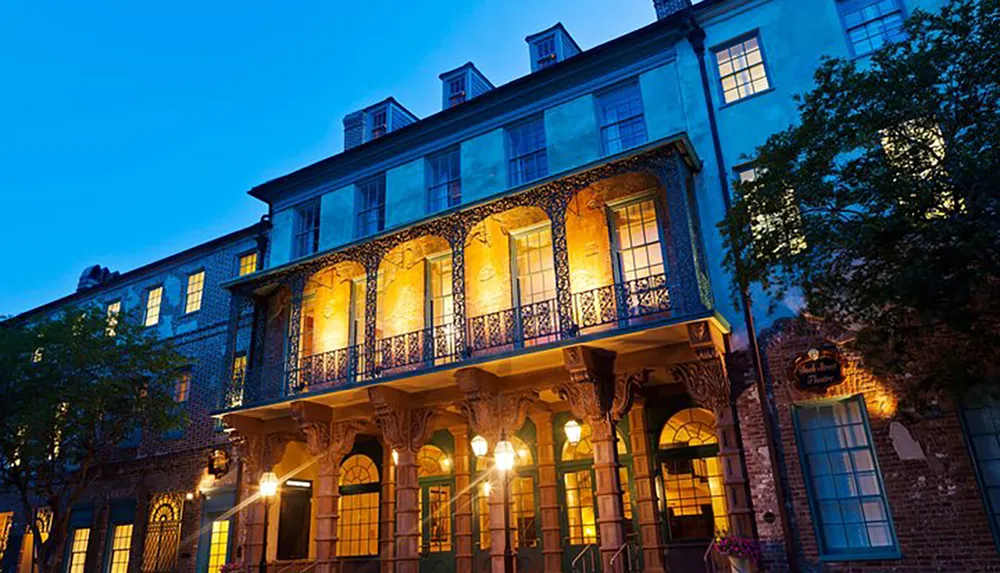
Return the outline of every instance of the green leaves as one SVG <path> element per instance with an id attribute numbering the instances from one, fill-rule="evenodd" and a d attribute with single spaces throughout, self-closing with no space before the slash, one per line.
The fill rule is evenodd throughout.
<path id="1" fill-rule="evenodd" d="M 1000 268 L 1000 135 L 1000 0 L 954 0 L 937 14 L 915 11 L 907 25 L 907 39 L 876 52 L 869 61 L 824 60 L 815 74 L 815 89 L 799 97 L 799 121 L 769 138 L 753 157 L 757 178 L 735 183 L 736 201 L 720 227 L 728 246 L 726 265 L 738 276 L 737 289 L 759 282 L 772 298 L 781 298 L 790 290 L 801 290 L 809 312 L 864 333 L 858 339 L 873 364 L 935 384 L 964 385 L 983 382 L 995 374 L 987 363 L 996 363 L 998 272 Z M 797 231 L 805 235 L 803 249 L 788 248 Z M 786 203 L 791 191 L 796 209 Z M 927 336 L 935 336 L 936 344 L 927 345 Z M 957 356 L 962 368 L 953 367 Z"/>

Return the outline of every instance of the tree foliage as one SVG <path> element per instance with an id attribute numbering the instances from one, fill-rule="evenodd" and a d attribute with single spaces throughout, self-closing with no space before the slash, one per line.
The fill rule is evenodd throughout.
<path id="1" fill-rule="evenodd" d="M 857 343 L 875 367 L 906 373 L 920 372 L 919 382 L 955 388 L 998 379 L 998 280 L 1000 264 L 1000 0 L 953 0 L 936 13 L 914 12 L 906 25 L 906 39 L 887 46 L 869 58 L 854 60 L 825 58 L 815 73 L 815 88 L 797 99 L 800 118 L 789 128 L 770 136 L 753 157 L 756 179 L 735 183 L 737 198 L 721 226 L 728 250 L 726 265 L 738 276 L 737 289 L 759 282 L 773 301 L 793 292 L 802 293 L 807 312 L 858 332 Z"/>
<path id="2" fill-rule="evenodd" d="M 35 518 L 28 520 L 35 542 L 35 558 L 42 573 L 61 571 L 71 508 L 82 500 L 86 491 L 121 454 L 121 445 L 139 429 L 150 436 L 174 428 L 183 421 L 173 401 L 173 388 L 186 359 L 135 320 L 108 314 L 103 308 L 71 308 L 32 323 L 0 322 L 0 487 L 16 492 L 26 516 L 36 516 L 43 510 L 52 514 L 46 543 L 36 543 L 42 538 Z"/>

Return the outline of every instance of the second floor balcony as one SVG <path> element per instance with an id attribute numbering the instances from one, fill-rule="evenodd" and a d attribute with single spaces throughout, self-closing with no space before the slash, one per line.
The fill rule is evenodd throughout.
<path id="1" fill-rule="evenodd" d="M 568 342 L 633 334 L 707 316 L 713 311 L 691 181 L 691 168 L 674 141 L 645 148 L 617 160 L 444 215 L 406 229 L 271 271 L 233 286 L 235 292 L 254 304 L 250 336 L 234 332 L 232 350 L 236 350 L 232 381 L 222 408 L 232 410 L 390 381 L 410 379 L 474 364 L 539 354 Z M 238 352 L 241 335 L 247 352 Z"/>

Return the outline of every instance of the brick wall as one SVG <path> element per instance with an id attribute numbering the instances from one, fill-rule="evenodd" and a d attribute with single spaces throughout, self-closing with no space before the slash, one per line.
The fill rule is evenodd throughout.
<path id="1" fill-rule="evenodd" d="M 791 382 L 789 372 L 794 360 L 812 348 L 827 342 L 843 342 L 843 334 L 816 322 L 782 322 L 764 337 L 762 345 L 777 418 L 792 524 L 797 541 L 798 557 L 802 571 L 868 571 L 891 572 L 942 571 L 1000 571 L 1000 559 L 955 407 L 944 395 L 937 398 L 939 406 L 922 415 L 905 406 L 906 382 L 902 378 L 878 377 L 866 369 L 861 357 L 848 351 L 843 352 L 845 382 L 821 392 L 799 390 Z M 819 551 L 793 427 L 791 405 L 801 401 L 862 394 L 868 411 L 871 431 L 902 556 L 899 560 L 838 562 L 819 562 Z M 766 456 L 766 439 L 753 415 L 759 408 L 755 392 L 746 392 L 739 400 L 744 443 L 762 539 L 772 539 L 776 532 L 760 521 L 761 509 L 773 507 L 773 488 L 767 485 L 774 476 L 761 466 Z M 893 421 L 903 425 L 919 443 L 926 459 L 902 460 L 888 434 Z"/>

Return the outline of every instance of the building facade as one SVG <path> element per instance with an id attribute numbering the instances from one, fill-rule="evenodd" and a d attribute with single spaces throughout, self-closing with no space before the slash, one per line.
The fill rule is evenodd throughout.
<path id="1" fill-rule="evenodd" d="M 934 0 L 705 0 L 655 0 L 656 23 L 584 51 L 561 24 L 526 38 L 530 74 L 497 88 L 471 62 L 441 75 L 442 111 L 420 120 L 393 97 L 344 116 L 345 152 L 251 189 L 267 205 L 269 225 L 249 231 L 222 258 L 256 252 L 253 270 L 204 277 L 217 298 L 212 317 L 218 333 L 197 342 L 213 363 L 212 413 L 226 428 L 201 442 L 187 476 L 165 468 L 177 494 L 190 491 L 180 543 L 165 567 L 138 559 L 141 535 L 132 533 L 130 571 L 210 571 L 222 560 L 274 571 L 400 572 L 721 571 L 731 565 L 707 549 L 717 532 L 761 540 L 766 570 L 977 571 L 1000 570 L 995 531 L 1000 505 L 998 410 L 932 396 L 918 409 L 905 401 L 906 381 L 876 378 L 842 345 L 850 336 L 817 322 L 796 322 L 796 301 L 777 301 L 777 312 L 733 307 L 717 224 L 729 203 L 731 180 L 752 176 L 752 150 L 796 118 L 792 95 L 808 90 L 821 55 L 864 59 L 882 44 L 902 39 L 900 24 L 913 9 L 936 9 Z M 216 449 L 232 466 L 209 481 L 204 464 Z M 95 571 L 114 562 L 91 542 L 85 565 Z M 268 496 L 260 478 L 274 474 L 281 486 Z M 90 523 L 106 520 L 95 506 Z"/>

